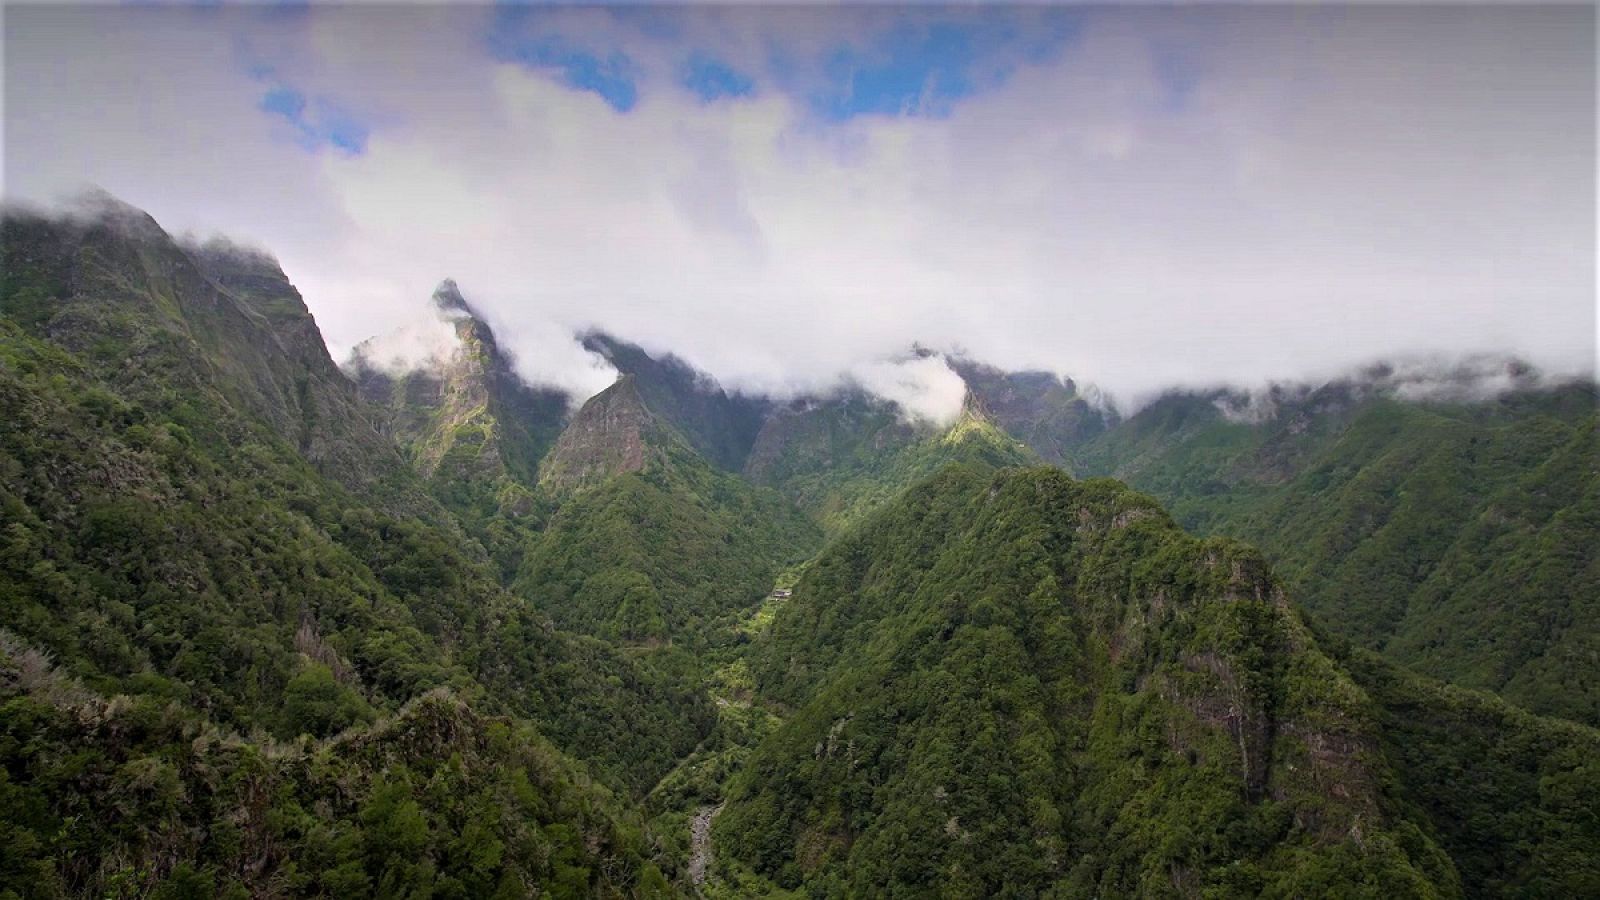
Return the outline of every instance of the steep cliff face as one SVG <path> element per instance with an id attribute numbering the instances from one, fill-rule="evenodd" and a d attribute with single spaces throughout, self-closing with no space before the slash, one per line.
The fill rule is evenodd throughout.
<path id="1" fill-rule="evenodd" d="M 615 384 L 586 402 L 563 431 L 554 448 L 541 466 L 540 483 L 558 492 L 589 484 L 596 484 L 617 475 L 642 471 L 648 462 L 661 457 L 668 441 L 682 443 L 682 439 L 666 427 L 646 405 L 640 393 L 636 375 L 624 375 Z"/>
<path id="2" fill-rule="evenodd" d="M 1044 461 L 1072 469 L 1071 457 L 1074 448 L 1116 424 L 1116 416 L 1081 395 L 1074 381 L 1047 372 L 1031 371 L 1009 372 L 967 359 L 951 359 L 951 365 L 967 384 L 970 404 L 1003 430 L 1025 444 Z"/>
<path id="3" fill-rule="evenodd" d="M 639 347 L 602 332 L 589 332 L 582 337 L 583 347 L 606 358 L 622 375 L 633 376 L 635 393 L 654 415 L 677 431 L 693 449 L 719 468 L 736 472 L 743 468 L 770 404 L 766 399 L 723 390 L 713 377 L 672 354 L 654 356 Z"/>

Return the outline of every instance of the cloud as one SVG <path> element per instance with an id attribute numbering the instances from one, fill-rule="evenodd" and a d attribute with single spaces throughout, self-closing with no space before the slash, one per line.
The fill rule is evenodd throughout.
<path id="1" fill-rule="evenodd" d="M 454 322 L 460 317 L 443 310 L 433 310 L 431 314 L 421 316 L 394 329 L 363 341 L 354 348 L 353 355 L 363 363 L 394 376 L 417 370 L 438 370 L 448 363 L 462 347 Z"/>
<path id="2" fill-rule="evenodd" d="M 1595 340 L 1595 11 L 1579 7 L 1388 7 L 963 11 L 755 9 L 316 8 L 290 17 L 253 10 L 14 8 L 6 10 L 6 193 L 40 201 L 92 181 L 149 210 L 168 228 L 225 232 L 272 249 L 304 294 L 337 357 L 360 340 L 405 326 L 442 276 L 458 277 L 529 374 L 568 385 L 602 383 L 569 335 L 590 325 L 686 358 L 732 388 L 815 391 L 916 341 L 1006 366 L 1051 369 L 1130 401 L 1166 385 L 1293 379 L 1416 352 L 1517 354 L 1553 372 L 1593 371 Z M 293 124 L 261 103 L 275 84 L 324 101 L 364 129 L 360 153 L 322 152 L 282 136 Z M 723 91 L 685 77 L 699 59 L 748 79 L 749 90 Z"/>
<path id="3" fill-rule="evenodd" d="M 942 356 L 934 355 L 904 359 L 873 361 L 860 364 L 851 369 L 848 378 L 867 391 L 895 403 L 908 421 L 944 426 L 952 424 L 958 419 L 963 408 L 966 391 L 966 384 Z"/>

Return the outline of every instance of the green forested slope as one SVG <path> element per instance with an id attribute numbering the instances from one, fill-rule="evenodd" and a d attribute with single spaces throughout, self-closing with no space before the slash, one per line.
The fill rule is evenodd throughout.
<path id="1" fill-rule="evenodd" d="M 239 297 L 209 278 L 143 214 L 115 207 L 103 217 L 72 221 L 7 216 L 0 326 L 0 529 L 0 626 L 17 646 L 37 649 L 83 686 L 90 703 L 158 711 L 164 721 L 197 723 L 266 754 L 273 738 L 324 737 L 390 716 L 412 698 L 444 685 L 485 713 L 518 715 L 617 788 L 642 792 L 694 745 L 710 724 L 708 705 L 688 687 L 641 667 L 605 643 L 564 634 L 497 584 L 483 552 L 427 497 L 325 353 L 307 363 L 281 326 L 310 316 L 258 312 L 261 296 Z M 34 826 L 18 866 L 46 865 L 72 846 L 94 846 L 99 824 L 72 812 L 73 790 L 44 787 L 40 758 L 72 770 L 89 759 L 72 751 L 75 723 L 53 741 L 31 747 L 20 723 L 5 771 Z M 104 866 L 145 866 L 145 887 L 170 873 L 185 852 L 106 852 Z M 176 725 L 147 739 L 132 727 L 140 758 L 167 759 L 191 739 Z M 181 803 L 169 822 L 190 841 L 205 841 L 219 822 L 187 815 Z M 70 881 L 63 887 L 76 895 L 101 882 Z M 105 790 L 97 776 L 85 775 L 82 791 Z M 307 815 L 337 828 L 319 803 Z M 255 889 L 269 876 L 247 869 Z M 6 714 L 34 715 L 12 703 Z"/>
<path id="2" fill-rule="evenodd" d="M 186 898 L 277 896 L 393 897 L 664 897 L 672 894 L 634 814 L 576 768 L 525 722 L 484 716 L 442 689 L 423 695 L 393 715 L 327 742 L 242 739 L 179 703 L 149 694 L 103 699 L 51 669 L 43 656 L 0 634 L 0 896 L 30 898 L 68 896 Z"/>
<path id="3" fill-rule="evenodd" d="M 681 641 L 700 648 L 717 634 L 725 638 L 735 618 L 756 605 L 769 590 L 780 567 L 803 560 L 816 550 L 820 539 L 815 525 L 776 492 L 714 468 L 691 449 L 675 430 L 640 408 L 636 413 L 650 424 L 624 435 L 608 427 L 594 435 L 596 446 L 618 447 L 637 442 L 638 469 L 602 476 L 565 494 L 542 531 L 532 538 L 514 588 L 565 628 L 627 642 Z M 580 412 L 574 424 L 581 429 L 589 418 Z M 603 395 L 590 404 L 609 404 Z"/>
<path id="4" fill-rule="evenodd" d="M 1087 896 L 1267 895 L 1272 896 L 1450 896 L 1461 890 L 1454 868 L 1417 826 L 1393 814 L 1385 795 L 1392 776 L 1378 758 L 1377 712 L 1363 692 L 1321 651 L 1286 603 L 1261 558 L 1240 544 L 1188 538 L 1149 500 L 1108 481 L 1076 483 L 1051 469 L 988 471 L 954 467 L 923 484 L 832 546 L 811 566 L 752 658 L 765 693 L 795 707 L 794 715 L 752 756 L 718 824 L 718 840 L 758 870 L 819 896 Z"/>
<path id="5" fill-rule="evenodd" d="M 522 385 L 485 324 L 460 300 L 454 370 L 353 383 L 334 367 L 301 298 L 268 256 L 222 243 L 178 245 L 144 214 L 106 200 L 76 219 L 7 215 L 0 281 L 0 896 L 659 896 L 692 891 L 693 821 L 712 822 L 716 855 L 705 897 L 798 891 L 811 896 L 1585 896 L 1600 890 L 1600 734 L 1406 672 L 1392 659 L 1574 719 L 1595 718 L 1596 462 L 1592 388 L 1520 391 L 1486 404 L 1413 403 L 1351 385 L 1277 397 L 1273 415 L 1225 415 L 1211 396 L 1171 395 L 1123 423 L 1095 410 L 1068 381 L 965 364 L 966 414 L 948 430 L 909 425 L 893 405 L 850 392 L 782 407 L 724 391 L 681 361 L 590 334 L 624 375 L 569 418 L 551 393 Z M 1117 483 L 1032 468 L 1032 448 L 1076 471 L 1113 471 L 1171 501 L 1175 516 Z M 1282 564 L 1284 586 L 1237 536 L 1257 540 Z M 1318 611 L 1315 633 L 1292 606 L 1303 598 Z M 1190 538 L 1177 525 L 1233 537 Z M 791 599 L 766 596 L 797 579 Z"/>
<path id="6" fill-rule="evenodd" d="M 1593 387 L 1579 384 L 1520 391 L 1475 403 L 1410 402 L 1349 384 L 1336 384 L 1287 402 L 1262 422 L 1229 420 L 1207 397 L 1172 394 L 1078 449 L 1075 464 L 1080 470 L 1114 475 L 1159 497 L 1187 527 L 1255 541 L 1274 559 L 1300 601 L 1331 629 L 1381 651 L 1392 660 L 1466 686 L 1489 689 L 1537 711 L 1600 723 L 1600 556 L 1593 549 L 1600 526 L 1600 444 Z"/>
<path id="7" fill-rule="evenodd" d="M 898 407 L 860 391 L 847 390 L 823 399 L 803 398 L 773 412 L 764 425 L 744 470 L 747 478 L 778 489 L 811 515 L 829 535 L 840 532 L 944 465 L 959 462 L 996 466 L 1029 464 L 1034 458 L 1022 444 L 970 409 L 949 429 L 907 422 Z"/>
<path id="8" fill-rule="evenodd" d="M 1332 638 L 1333 654 L 1298 619 L 1260 557 L 1238 543 L 1186 537 L 1151 501 L 1109 481 L 1075 482 L 1048 470 L 993 472 L 952 468 L 916 488 L 829 547 L 810 568 L 750 658 L 763 695 L 794 713 L 745 762 L 718 823 L 717 838 L 742 864 L 815 896 L 1578 896 L 1593 892 L 1600 861 L 1600 731 L 1523 712 L 1493 697 L 1430 682 Z"/>
<path id="9" fill-rule="evenodd" d="M 1487 694 L 1444 685 L 1411 674 L 1363 650 L 1342 658 L 1345 666 L 1379 706 L 1383 753 L 1396 775 L 1392 792 L 1402 810 L 1426 827 L 1456 864 L 1466 895 L 1476 897 L 1585 897 L 1600 894 L 1600 773 L 1600 731 L 1560 719 L 1536 716 Z"/>

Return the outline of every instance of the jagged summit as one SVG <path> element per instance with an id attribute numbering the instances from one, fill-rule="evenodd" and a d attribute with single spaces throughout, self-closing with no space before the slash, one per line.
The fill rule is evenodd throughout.
<path id="1" fill-rule="evenodd" d="M 407 340 L 410 336 L 374 339 L 357 346 L 348 368 L 367 399 L 387 411 L 386 430 L 404 447 L 421 473 L 463 501 L 491 510 L 504 501 L 507 485 L 518 485 L 524 493 L 535 481 L 539 462 L 555 441 L 566 420 L 567 394 L 556 389 L 529 385 L 518 375 L 510 358 L 501 350 L 491 326 L 478 316 L 452 279 L 444 279 L 434 291 L 430 302 L 445 320 L 436 324 L 450 340 L 438 343 L 438 330 L 423 333 L 424 341 Z M 420 345 L 429 355 L 424 365 L 385 366 L 382 347 L 386 340 L 403 345 Z"/>
<path id="2" fill-rule="evenodd" d="M 662 450 L 660 444 L 671 439 L 655 415 L 651 413 L 640 392 L 638 375 L 624 373 L 614 384 L 588 400 L 573 417 L 540 467 L 539 484 L 560 491 L 597 482 L 613 476 L 643 470 L 651 459 Z"/>
<path id="3" fill-rule="evenodd" d="M 226 398 L 231 408 L 256 419 L 287 440 L 320 471 L 351 487 L 386 478 L 403 463 L 376 431 L 367 412 L 333 362 L 304 301 L 272 258 L 227 242 L 185 243 L 172 238 L 151 216 L 101 191 L 85 194 L 66 215 L 7 210 L 3 243 L 8 315 L 73 352 L 89 354 L 117 386 L 191 394 L 215 392 Z"/>
<path id="4" fill-rule="evenodd" d="M 448 317 L 464 316 L 478 318 L 477 313 L 468 303 L 463 296 L 456 282 L 451 278 L 445 278 L 438 285 L 432 295 L 431 300 L 435 308 Z"/>
<path id="5" fill-rule="evenodd" d="M 583 347 L 606 358 L 621 374 L 634 376 L 636 390 L 645 407 L 676 429 L 698 453 L 720 468 L 730 471 L 742 470 L 771 404 L 767 398 L 725 391 L 715 379 L 672 353 L 654 356 L 641 347 L 595 329 L 579 335 Z"/>

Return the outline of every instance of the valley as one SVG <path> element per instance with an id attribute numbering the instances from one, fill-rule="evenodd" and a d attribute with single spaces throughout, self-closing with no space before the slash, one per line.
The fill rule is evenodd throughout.
<path id="1" fill-rule="evenodd" d="M 814 395 L 774 397 L 729 390 L 685 360 L 594 330 L 577 338 L 619 374 L 592 398 L 527 383 L 470 296 L 446 279 L 429 301 L 455 341 L 447 357 L 400 369 L 366 343 L 336 366 L 301 295 L 266 253 L 174 239 L 143 212 L 106 197 L 94 217 L 6 214 L 0 335 L 0 897 L 127 896 L 979 897 L 1258 896 L 1508 897 L 1600 894 L 1600 558 L 1600 459 L 1593 383 L 1547 381 L 1511 362 L 1509 389 L 1472 397 L 1473 371 L 1428 393 L 1393 368 L 1267 392 L 1172 390 L 1125 416 L 1067 378 L 938 355 L 967 388 L 958 416 L 931 422 L 854 383 Z"/>

